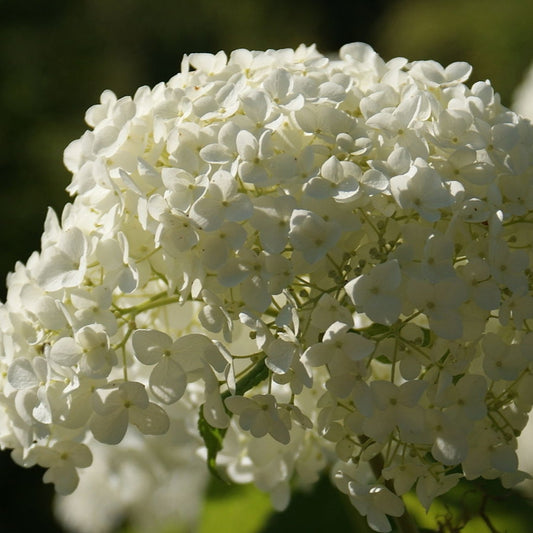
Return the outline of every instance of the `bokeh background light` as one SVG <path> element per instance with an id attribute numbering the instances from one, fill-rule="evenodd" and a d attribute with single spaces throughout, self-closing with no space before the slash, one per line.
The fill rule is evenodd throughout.
<path id="1" fill-rule="evenodd" d="M 98 101 L 100 93 L 108 87 L 119 96 L 130 95 L 141 85 L 152 85 L 168 79 L 178 71 L 183 53 L 229 51 L 238 48 L 258 49 L 292 47 L 314 43 L 322 53 L 334 53 L 345 42 L 367 41 L 385 59 L 403 55 L 409 59 L 433 59 L 445 64 L 459 60 L 471 62 L 475 70 L 470 81 L 490 79 L 507 106 L 511 104 L 513 94 L 533 58 L 533 3 L 520 0 L 393 0 L 223 0 L 119 0 L 64 0 L 32 1 L 0 0 L 0 225 L 0 276 L 3 280 L 18 259 L 23 261 L 38 247 L 43 223 L 48 205 L 60 212 L 68 197 L 64 190 L 71 177 L 61 162 L 64 147 L 84 132 L 84 110 Z M 52 515 L 53 488 L 42 485 L 40 470 L 22 471 L 4 451 L 0 456 L 0 532 L 23 533 L 38 526 L 41 533 L 62 531 Z M 339 501 L 329 498 L 326 482 L 310 497 L 297 496 L 286 515 L 271 517 L 262 531 L 323 531 L 319 516 L 339 516 L 338 531 L 354 527 Z M 307 525 L 302 518 L 312 507 L 319 510 Z M 258 509 L 267 514 L 266 500 L 259 498 Z M 212 488 L 213 499 L 226 489 Z M 0 283 L 0 296 L 5 299 L 5 283 Z"/>

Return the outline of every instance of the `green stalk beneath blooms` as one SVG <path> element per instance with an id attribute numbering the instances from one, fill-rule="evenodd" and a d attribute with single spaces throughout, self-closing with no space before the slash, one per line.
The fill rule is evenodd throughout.
<path id="1" fill-rule="evenodd" d="M 160 293 L 150 298 L 147 302 L 142 304 L 122 309 L 118 309 L 119 315 L 132 314 L 132 313 L 136 315 L 140 313 L 151 309 L 160 307 L 179 302 L 181 297 L 178 295 L 164 297 L 165 293 Z"/>

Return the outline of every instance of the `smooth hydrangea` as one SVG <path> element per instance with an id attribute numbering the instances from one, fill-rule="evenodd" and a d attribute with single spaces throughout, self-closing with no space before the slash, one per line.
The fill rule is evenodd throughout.
<path id="1" fill-rule="evenodd" d="M 425 507 L 463 478 L 500 478 L 507 487 L 521 480 L 516 457 L 517 440 L 532 404 L 533 274 L 533 126 L 503 106 L 488 81 L 465 85 L 472 67 L 460 62 L 444 67 L 434 61 L 383 60 L 367 45 L 355 43 L 342 47 L 338 59 L 329 59 L 310 47 L 260 52 L 238 50 L 230 54 L 191 54 L 183 59 L 181 72 L 166 83 L 140 88 L 131 99 L 106 91 L 85 116 L 90 129 L 66 148 L 64 162 L 73 175 L 68 191 L 74 197 L 61 216 L 48 212 L 40 249 L 8 276 L 8 298 L 0 310 L 1 372 L 0 442 L 24 467 L 39 463 L 61 494 L 76 488 L 79 472 L 104 445 L 122 446 L 127 438 L 140 443 L 148 473 L 164 454 L 168 470 L 181 464 L 164 447 L 195 449 L 219 475 L 237 482 L 254 482 L 280 510 L 288 504 L 291 486 L 311 486 L 325 469 L 377 532 L 390 530 L 389 519 L 403 514 L 402 494 L 413 488 Z M 167 437 L 179 433 L 177 445 Z"/>

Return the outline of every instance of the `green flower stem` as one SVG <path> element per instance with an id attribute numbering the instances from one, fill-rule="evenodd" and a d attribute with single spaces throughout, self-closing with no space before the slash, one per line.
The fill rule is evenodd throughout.
<path id="1" fill-rule="evenodd" d="M 151 309 L 160 307 L 176 303 L 180 301 L 180 295 L 166 296 L 166 292 L 162 292 L 152 297 L 144 303 L 126 308 L 118 309 L 119 315 L 132 314 L 136 315 L 140 313 Z"/>

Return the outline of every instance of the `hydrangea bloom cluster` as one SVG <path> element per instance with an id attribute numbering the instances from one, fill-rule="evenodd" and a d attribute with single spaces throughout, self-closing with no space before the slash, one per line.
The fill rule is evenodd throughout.
<path id="1" fill-rule="evenodd" d="M 59 493 L 70 493 L 78 484 L 78 471 L 91 465 L 91 451 L 103 444 L 118 445 L 128 433 L 153 444 L 175 433 L 205 456 L 209 467 L 237 482 L 252 482 L 269 493 L 276 508 L 286 507 L 294 484 L 311 485 L 326 467 L 339 488 L 376 531 L 390 531 L 389 517 L 404 514 L 402 495 L 413 488 L 425 507 L 463 478 L 500 478 L 509 487 L 524 477 L 517 469 L 516 441 L 533 403 L 533 318 L 531 225 L 533 221 L 533 126 L 503 106 L 487 81 L 465 86 L 472 67 L 459 61 L 445 68 L 433 61 L 383 60 L 367 45 L 355 43 L 342 47 L 338 59 L 328 59 L 311 47 L 261 52 L 238 50 L 230 54 L 191 54 L 183 59 L 181 72 L 167 82 L 120 99 L 107 90 L 85 116 L 91 129 L 66 148 L 64 161 L 74 177 L 67 190 L 75 197 L 59 218 L 49 211 L 40 249 L 8 277 L 8 301 L 1 307 L 1 387 L 0 442 L 23 466 L 42 465 Z"/>

